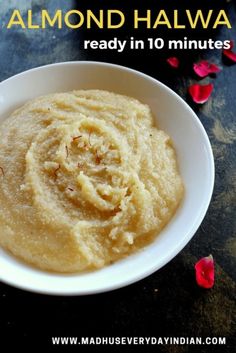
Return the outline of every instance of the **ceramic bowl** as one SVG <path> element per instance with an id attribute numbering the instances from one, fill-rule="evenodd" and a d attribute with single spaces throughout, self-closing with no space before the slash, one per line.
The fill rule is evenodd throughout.
<path id="1" fill-rule="evenodd" d="M 172 138 L 176 150 L 179 167 L 185 187 L 185 196 L 183 202 L 170 222 L 155 239 L 155 241 L 140 251 L 102 269 L 88 273 L 81 273 L 64 275 L 40 271 L 18 260 L 3 250 L 0 250 L 0 279 L 4 282 L 19 288 L 41 293 L 59 295 L 76 295 L 91 294 L 108 291 L 131 284 L 153 273 L 166 264 L 178 254 L 190 240 L 200 225 L 208 208 L 213 189 L 214 179 L 214 163 L 212 151 L 208 137 L 200 121 L 191 108 L 176 93 L 160 82 L 140 72 L 124 67 L 106 63 L 90 62 L 65 62 L 41 67 L 24 72 L 8 79 L 0 83 L 0 120 L 6 118 L 10 113 L 30 99 L 51 93 L 68 91 L 76 89 L 103 89 L 134 97 L 150 106 L 160 128 L 167 132 Z"/>

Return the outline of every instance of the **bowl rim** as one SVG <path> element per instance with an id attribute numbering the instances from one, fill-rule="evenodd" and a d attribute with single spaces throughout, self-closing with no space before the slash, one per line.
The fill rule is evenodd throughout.
<path id="1" fill-rule="evenodd" d="M 166 85 L 157 79 L 142 72 L 125 66 L 99 61 L 83 61 L 74 61 L 60 62 L 44 65 L 29 69 L 14 75 L 0 82 L 0 87 L 5 84 L 17 78 L 31 73 L 56 67 L 71 66 L 78 66 L 83 65 L 88 66 L 92 65 L 97 66 L 117 69 L 128 73 L 132 73 L 152 82 L 156 84 L 170 96 L 174 96 L 178 103 L 182 104 L 200 130 L 204 137 L 207 148 L 209 163 L 209 170 L 210 180 L 209 191 L 203 207 L 188 233 L 183 238 L 173 249 L 168 252 L 168 255 L 161 259 L 158 264 L 154 264 L 136 275 L 124 281 L 110 285 L 109 283 L 100 285 L 98 288 L 86 290 L 77 286 L 73 289 L 53 288 L 48 289 L 32 287 L 29 281 L 24 283 L 20 280 L 16 282 L 4 275 L 0 274 L 0 281 L 17 288 L 40 294 L 63 296 L 69 296 L 88 295 L 108 292 L 130 285 L 148 276 L 157 271 L 173 259 L 188 243 L 192 238 L 196 232 L 204 218 L 208 209 L 213 193 L 215 178 L 215 166 L 213 153 L 209 138 L 203 125 L 194 111 L 178 94 Z M 32 268 L 37 271 L 45 272 L 40 270 Z M 73 272 L 72 276 L 77 277 Z"/>

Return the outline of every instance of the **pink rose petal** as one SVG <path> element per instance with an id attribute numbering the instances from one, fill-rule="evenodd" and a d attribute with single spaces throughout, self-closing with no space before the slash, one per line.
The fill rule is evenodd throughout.
<path id="1" fill-rule="evenodd" d="M 209 98 L 213 90 L 213 84 L 211 83 L 204 85 L 195 84 L 191 85 L 188 89 L 188 91 L 192 98 L 195 103 L 202 104 L 206 102 Z"/>
<path id="2" fill-rule="evenodd" d="M 212 255 L 207 256 L 209 257 L 205 257 L 199 260 L 195 265 L 196 281 L 198 285 L 204 288 L 212 288 L 214 284 L 214 261 Z"/>
<path id="3" fill-rule="evenodd" d="M 234 62 L 236 62 L 236 53 L 234 53 L 234 52 L 230 50 L 224 49 L 223 52 L 224 56 L 225 56 L 229 59 Z"/>
<path id="4" fill-rule="evenodd" d="M 180 63 L 179 59 L 176 57 L 170 57 L 168 58 L 167 59 L 167 63 L 172 67 L 177 69 L 179 67 Z"/>
<path id="5" fill-rule="evenodd" d="M 205 77 L 209 75 L 209 74 L 216 73 L 220 71 L 220 69 L 217 65 L 210 63 L 207 61 L 201 60 L 203 61 L 197 62 L 199 63 L 194 63 L 193 68 L 196 74 L 200 77 Z"/>
<path id="6" fill-rule="evenodd" d="M 234 46 L 234 41 L 232 40 L 230 40 L 230 48 L 228 49 L 225 50 L 232 50 Z"/>
<path id="7" fill-rule="evenodd" d="M 234 62 L 236 62 L 236 53 L 232 51 L 232 50 L 234 46 L 234 42 L 232 41 L 230 41 L 230 48 L 228 49 L 223 49 L 223 55 L 227 57 L 230 60 Z"/>

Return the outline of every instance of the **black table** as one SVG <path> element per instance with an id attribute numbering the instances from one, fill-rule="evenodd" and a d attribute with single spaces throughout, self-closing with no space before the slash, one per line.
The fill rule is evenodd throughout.
<path id="1" fill-rule="evenodd" d="M 19 348 L 29 345 L 33 348 L 40 345 L 54 351 L 51 342 L 51 336 L 172 336 L 203 336 L 227 336 L 227 346 L 157 346 L 140 347 L 139 350 L 146 352 L 156 351 L 167 352 L 233 352 L 234 346 L 236 305 L 235 300 L 235 258 L 236 254 L 235 225 L 236 186 L 235 169 L 236 156 L 235 151 L 236 132 L 235 128 L 236 102 L 236 65 L 231 65 L 222 59 L 220 50 L 166 52 L 167 50 L 124 52 L 89 50 L 83 50 L 83 40 L 91 38 L 112 38 L 116 36 L 123 38 L 132 35 L 133 31 L 128 32 L 127 28 L 116 31 L 55 29 L 36 30 L 6 29 L 4 24 L 13 8 L 17 7 L 23 11 L 30 6 L 30 2 L 22 0 L 0 3 L 0 16 L 2 27 L 0 31 L 0 81 L 20 72 L 41 65 L 63 61 L 82 60 L 91 60 L 104 61 L 121 64 L 140 70 L 160 80 L 178 93 L 192 106 L 205 128 L 210 138 L 215 158 L 216 176 L 213 198 L 205 219 L 194 237 L 181 253 L 162 269 L 145 279 L 128 287 L 108 293 L 84 297 L 53 297 L 33 294 L 16 289 L 0 283 L 0 335 L 7 338 L 8 345 L 17 341 Z M 223 70 L 214 78 L 209 79 L 214 83 L 214 91 L 210 100 L 201 107 L 192 103 L 186 92 L 189 84 L 197 81 L 192 70 L 192 62 L 204 58 L 219 64 Z M 167 38 L 173 36 L 180 37 L 186 35 L 193 37 L 221 39 L 236 39 L 236 27 L 230 30 L 224 28 L 213 31 L 200 31 L 176 32 L 164 30 L 156 31 L 137 30 L 134 35 L 140 37 L 155 36 Z M 214 257 L 216 265 L 216 280 L 214 288 L 210 290 L 201 289 L 196 284 L 194 274 L 194 264 L 200 258 L 211 253 Z M 42 7 L 51 10 L 58 8 L 65 10 L 78 7 L 82 9 L 98 7 L 92 5 L 91 1 L 86 2 L 62 1 L 31 1 L 33 13 L 39 13 Z M 165 59 L 172 54 L 177 55 L 182 62 L 179 70 L 170 69 Z M 236 22 L 236 7 L 233 1 L 226 3 L 221 1 L 221 7 L 225 6 L 234 25 Z M 104 7 L 126 9 L 125 5 L 115 3 L 104 1 Z M 135 351 L 137 347 L 124 347 L 118 346 L 111 348 L 116 351 Z M 146 8 L 155 8 L 154 1 L 147 0 Z M 101 351 L 110 351 L 111 347 L 100 347 Z M 97 351 L 99 347 L 92 346 L 89 351 Z M 141 6 L 138 2 L 133 2 L 133 8 Z M 74 351 L 83 351 L 81 346 Z M 60 351 L 60 347 L 54 347 L 56 351 Z M 208 78 L 201 82 L 210 82 Z M 193 2 L 200 9 L 200 5 Z M 206 6 L 211 6 L 205 1 Z M 67 351 L 65 346 L 62 351 Z"/>

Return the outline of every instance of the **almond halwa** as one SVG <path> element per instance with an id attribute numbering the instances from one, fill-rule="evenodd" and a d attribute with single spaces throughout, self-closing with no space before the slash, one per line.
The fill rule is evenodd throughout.
<path id="1" fill-rule="evenodd" d="M 0 125 L 0 245 L 16 256 L 41 269 L 62 272 L 73 272 L 100 268 L 127 255 L 149 244 L 173 216 L 183 196 L 183 185 L 178 171 L 175 153 L 169 136 L 154 125 L 154 120 L 149 107 L 132 98 L 100 90 L 81 90 L 67 93 L 53 94 L 35 99 L 17 110 Z"/>

